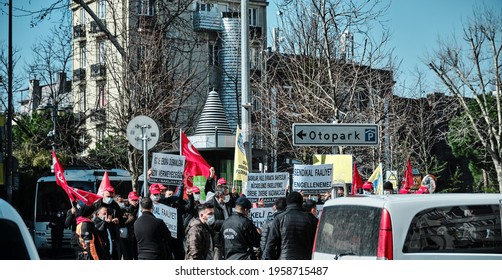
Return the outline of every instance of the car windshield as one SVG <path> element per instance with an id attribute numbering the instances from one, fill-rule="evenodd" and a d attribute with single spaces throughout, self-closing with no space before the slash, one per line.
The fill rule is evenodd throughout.
<path id="1" fill-rule="evenodd" d="M 382 210 L 380 208 L 361 206 L 341 205 L 337 206 L 325 207 L 321 217 L 320 227 L 318 233 L 315 251 L 320 253 L 333 254 L 337 258 L 345 255 L 366 256 L 376 256 L 378 244 L 379 228 Z"/>

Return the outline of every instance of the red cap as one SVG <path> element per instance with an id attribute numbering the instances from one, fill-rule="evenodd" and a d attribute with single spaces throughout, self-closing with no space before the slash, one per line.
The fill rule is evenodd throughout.
<path id="1" fill-rule="evenodd" d="M 139 200 L 139 196 L 136 192 L 132 191 L 128 194 L 128 198 L 132 200 Z"/>
<path id="2" fill-rule="evenodd" d="M 105 187 L 104 190 L 104 191 L 111 192 L 115 193 L 115 188 L 114 190 L 113 186 L 109 185 Z"/>
<path id="3" fill-rule="evenodd" d="M 220 178 L 219 180 L 218 178 L 217 185 L 226 185 L 227 183 L 227 182 L 224 178 Z"/>
<path id="4" fill-rule="evenodd" d="M 409 194 L 410 193 L 408 189 L 404 188 L 400 189 L 398 193 L 401 194 Z"/>
<path id="5" fill-rule="evenodd" d="M 162 191 L 163 190 L 167 190 L 167 186 L 166 188 L 165 186 L 161 184 L 157 184 L 160 190 Z"/>
<path id="6" fill-rule="evenodd" d="M 158 184 L 152 184 L 149 189 L 150 193 L 156 195 L 161 193 L 160 189 Z"/>
<path id="7" fill-rule="evenodd" d="M 422 185 L 421 185 L 419 189 L 416 192 L 416 194 L 426 194 L 430 193 L 428 188 L 426 186 Z"/>
<path id="8" fill-rule="evenodd" d="M 191 191 L 194 193 L 200 193 L 200 191 L 199 187 L 195 186 L 191 188 Z"/>
<path id="9" fill-rule="evenodd" d="M 371 182 L 365 182 L 362 187 L 363 190 L 368 190 L 373 189 L 373 183 Z"/>

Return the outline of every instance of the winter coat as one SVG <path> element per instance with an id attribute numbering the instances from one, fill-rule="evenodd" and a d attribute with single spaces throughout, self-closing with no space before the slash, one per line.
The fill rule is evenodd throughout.
<path id="1" fill-rule="evenodd" d="M 284 211 L 278 211 L 273 214 L 271 219 L 265 222 L 262 226 L 262 230 L 260 244 L 260 250 L 262 254 L 261 259 L 277 259 L 278 257 L 279 248 L 275 248 L 275 250 L 269 250 L 268 253 L 273 255 L 268 256 L 264 256 L 263 253 L 265 250 L 266 245 L 268 240 L 269 230 L 274 220 L 277 215 L 283 212 Z"/>
<path id="2" fill-rule="evenodd" d="M 79 252 L 78 259 L 83 260 L 100 260 L 107 259 L 107 255 L 102 245 L 102 243 L 93 222 L 89 219 L 81 217 L 77 217 L 76 220 L 76 234 L 78 238 L 79 246 Z"/>
<path id="3" fill-rule="evenodd" d="M 193 218 L 187 226 L 186 233 L 185 260 L 213 260 L 213 245 L 211 228 L 206 224 L 201 222 L 199 218 Z"/>
<path id="4" fill-rule="evenodd" d="M 304 260 L 311 259 L 312 246 L 315 232 L 315 226 L 312 222 L 307 213 L 303 212 L 300 205 L 288 205 L 285 211 L 277 215 L 274 219 L 270 227 L 267 244 L 263 253 L 263 256 L 267 256 L 269 257 L 275 255 L 271 251 L 279 248 L 278 259 L 285 260 Z"/>
<path id="5" fill-rule="evenodd" d="M 256 227 L 250 219 L 240 213 L 237 213 L 229 217 L 223 224 L 220 233 L 223 244 L 223 252 L 226 260 L 247 260 L 256 259 L 254 252 L 254 247 L 259 247 L 260 243 L 260 235 L 258 232 Z"/>
<path id="6" fill-rule="evenodd" d="M 168 259 L 168 243 L 171 238 L 171 234 L 164 221 L 155 217 L 151 212 L 143 211 L 141 216 L 134 222 L 134 232 L 137 240 L 138 248 L 138 259 L 159 260 L 163 260 Z"/>

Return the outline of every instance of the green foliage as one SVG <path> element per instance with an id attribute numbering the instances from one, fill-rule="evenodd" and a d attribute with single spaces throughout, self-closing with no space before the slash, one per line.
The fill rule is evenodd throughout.
<path id="1" fill-rule="evenodd" d="M 462 173 L 459 167 L 457 166 L 454 173 L 450 178 L 447 183 L 447 186 L 450 186 L 437 191 L 440 193 L 448 193 L 463 192 L 463 183 L 461 179 L 462 175 Z"/>
<path id="2" fill-rule="evenodd" d="M 110 136 L 95 144 L 97 148 L 89 150 L 89 154 L 86 160 L 89 164 L 103 168 L 119 168 L 128 169 L 127 148 L 129 144 L 127 139 L 124 137 L 114 136 Z"/>

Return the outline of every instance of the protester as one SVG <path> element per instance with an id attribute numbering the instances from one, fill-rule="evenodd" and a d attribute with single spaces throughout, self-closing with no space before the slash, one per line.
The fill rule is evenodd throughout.
<path id="1" fill-rule="evenodd" d="M 262 228 L 260 245 L 260 249 L 257 254 L 259 258 L 264 259 L 276 259 L 279 257 L 278 256 L 274 254 L 279 251 L 279 248 L 275 248 L 268 251 L 268 253 L 272 253 L 274 255 L 268 256 L 264 256 L 263 253 L 265 249 L 265 247 L 267 243 L 269 233 L 269 229 L 275 217 L 286 209 L 286 198 L 284 197 L 280 197 L 275 200 L 273 207 L 273 214 L 270 220 L 267 221 L 263 224 Z"/>
<path id="2" fill-rule="evenodd" d="M 111 216 L 109 215 L 105 206 L 101 206 L 101 207 L 97 209 L 96 214 L 93 220 L 96 229 L 101 241 L 102 246 L 105 252 L 101 259 L 108 259 L 108 260 L 112 258 L 113 250 L 113 236 L 112 238 L 113 232 L 113 224 L 111 221 Z"/>
<path id="3" fill-rule="evenodd" d="M 128 200 L 129 204 L 124 210 L 125 223 L 127 230 L 126 238 L 123 241 L 128 258 L 133 260 L 137 259 L 137 242 L 134 233 L 134 223 L 137 219 L 139 207 L 139 195 L 135 192 L 130 192 L 128 195 Z"/>
<path id="4" fill-rule="evenodd" d="M 316 202 L 315 202 L 311 200 L 308 200 L 304 202 L 302 206 L 304 212 L 307 213 L 313 225 L 315 225 L 315 228 L 314 233 L 316 232 L 318 223 L 318 213 L 317 206 Z"/>
<path id="5" fill-rule="evenodd" d="M 209 204 L 198 205 L 198 216 L 191 220 L 186 229 L 186 237 L 185 260 L 214 260 L 213 251 L 214 249 L 211 225 L 214 224 L 214 206 Z"/>
<path id="6" fill-rule="evenodd" d="M 216 188 L 216 175 L 214 167 L 209 167 L 211 168 L 209 170 L 210 174 L 206 179 L 206 181 L 204 190 L 206 197 L 208 194 L 208 192 L 210 192 L 214 193 Z M 206 200 L 207 202 L 207 199 Z"/>
<path id="7" fill-rule="evenodd" d="M 224 259 L 229 260 L 255 260 L 256 256 L 254 250 L 255 247 L 259 247 L 260 245 L 261 230 L 254 225 L 251 219 L 248 218 L 252 205 L 247 197 L 243 195 L 237 199 L 235 203 L 236 214 L 231 216 L 227 219 L 226 219 L 222 225 L 220 233 L 222 241 L 224 255 Z"/>
<path id="8" fill-rule="evenodd" d="M 389 194 L 393 194 L 394 190 L 393 188 L 393 184 L 389 181 L 385 181 L 387 182 L 384 182 L 383 187 L 383 194 L 385 195 Z"/>
<path id="9" fill-rule="evenodd" d="M 363 191 L 363 194 L 373 194 L 373 183 L 368 181 L 364 183 L 362 187 Z"/>
<path id="10" fill-rule="evenodd" d="M 99 236 L 93 222 L 91 220 L 92 215 L 93 217 L 95 207 L 91 206 L 83 205 L 79 210 L 77 215 L 76 222 L 76 232 L 79 242 L 79 249 L 78 260 L 97 260 L 106 259 L 106 254 L 104 249 L 101 244 Z"/>
<path id="11" fill-rule="evenodd" d="M 77 202 L 73 202 L 72 206 L 67 212 L 65 222 L 65 228 L 71 227 L 71 236 L 70 243 L 71 247 L 73 250 L 75 255 L 75 259 L 78 259 L 79 253 L 80 252 L 78 235 L 76 233 L 76 229 L 77 225 L 76 220 L 78 211 L 81 207 Z M 78 207 L 79 209 L 76 208 Z"/>
<path id="12" fill-rule="evenodd" d="M 187 210 L 183 216 L 183 227 L 186 232 L 187 227 L 193 218 L 197 218 L 198 216 L 198 207 L 201 205 L 200 200 L 200 189 L 196 186 L 191 188 L 191 190 L 193 194 L 194 202 L 193 207 L 191 207 Z"/>
<path id="13" fill-rule="evenodd" d="M 114 200 L 115 194 L 115 189 L 111 186 L 107 186 L 104 190 L 103 197 L 95 202 L 94 205 L 96 209 L 100 209 L 102 207 L 106 207 L 108 217 L 106 218 L 107 226 L 110 230 L 111 238 L 111 247 L 112 251 L 111 258 L 115 260 L 121 259 L 123 248 L 120 237 L 120 227 L 124 226 L 123 212 L 118 203 Z"/>
<path id="14" fill-rule="evenodd" d="M 315 227 L 306 213 L 302 211 L 301 207 L 303 202 L 303 197 L 299 192 L 293 191 L 286 198 L 287 205 L 286 210 L 275 217 L 270 227 L 269 231 L 268 240 L 262 255 L 268 257 L 278 255 L 278 259 L 285 260 L 305 260 L 310 259 L 312 250 L 315 232 Z M 280 248 L 278 252 L 270 252 L 276 250 L 276 248 Z"/>
<path id="15" fill-rule="evenodd" d="M 193 212 L 194 200 L 193 195 L 191 189 L 187 189 L 188 202 L 184 200 L 183 197 L 184 186 L 180 185 L 175 193 L 176 186 L 168 186 L 165 194 L 165 198 L 159 200 L 159 204 L 160 203 L 173 208 L 177 210 L 177 229 L 178 229 L 176 238 L 171 238 L 169 246 L 175 260 L 183 260 L 185 257 L 184 246 L 183 241 L 184 243 L 185 233 L 183 219 L 183 215 L 187 212 Z"/>
<path id="16" fill-rule="evenodd" d="M 138 251 L 138 260 L 162 260 L 169 259 L 168 252 L 169 252 L 168 243 L 171 238 L 171 234 L 164 221 L 155 217 L 152 212 L 153 208 L 153 201 L 149 198 L 142 198 L 141 203 L 142 215 L 134 222 L 134 233 L 137 239 Z"/>
<path id="17" fill-rule="evenodd" d="M 220 178 L 216 187 L 214 195 L 211 199 L 206 201 L 206 203 L 212 204 L 214 208 L 215 223 L 213 227 L 214 231 L 213 241 L 214 239 L 215 245 L 214 254 L 215 260 L 221 259 L 223 255 L 222 248 L 222 242 L 220 234 L 221 227 L 223 223 L 232 213 L 232 209 L 235 205 L 235 202 L 231 199 L 225 179 Z"/>

